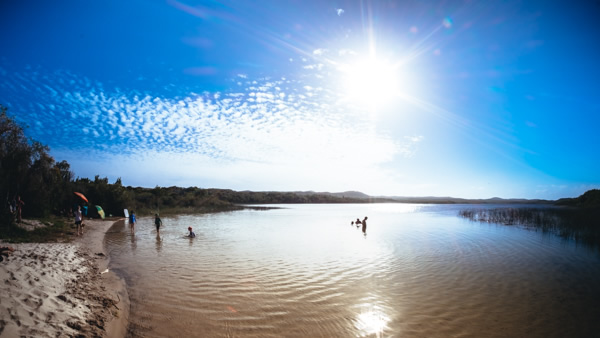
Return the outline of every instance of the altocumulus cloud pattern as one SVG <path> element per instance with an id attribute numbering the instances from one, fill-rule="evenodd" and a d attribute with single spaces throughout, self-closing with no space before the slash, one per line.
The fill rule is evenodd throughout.
<path id="1" fill-rule="evenodd" d="M 300 80 L 260 78 L 250 79 L 241 73 L 233 79 L 235 89 L 227 92 L 191 92 L 184 96 L 164 97 L 116 88 L 106 89 L 102 84 L 66 71 L 45 72 L 31 67 L 20 72 L 8 73 L 5 69 L 0 69 L 5 78 L 12 80 L 0 83 L 0 91 L 13 98 L 10 113 L 17 115 L 17 119 L 29 126 L 28 134 L 48 145 L 59 155 L 88 150 L 79 157 L 108 160 L 117 156 L 125 156 L 141 161 L 153 157 L 168 158 L 172 165 L 177 165 L 178 160 L 194 167 L 194 161 L 232 166 L 251 163 L 315 170 L 334 172 L 343 168 L 376 165 L 389 161 L 396 155 L 411 156 L 422 137 L 405 137 L 402 142 L 369 127 L 368 115 L 341 103 L 343 99 L 321 85 L 322 77 L 311 76 L 318 81 L 309 84 Z M 323 66 L 306 64 L 304 59 L 303 69 L 322 70 Z"/>

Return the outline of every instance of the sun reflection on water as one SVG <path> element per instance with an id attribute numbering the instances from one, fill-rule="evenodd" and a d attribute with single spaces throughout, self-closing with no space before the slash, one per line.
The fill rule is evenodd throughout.
<path id="1" fill-rule="evenodd" d="M 355 321 L 355 326 L 358 331 L 358 337 L 363 337 L 372 335 L 376 335 L 378 337 L 382 337 L 385 329 L 387 329 L 387 324 L 390 320 L 388 316 L 383 312 L 379 309 L 371 307 L 369 309 L 360 313 L 357 317 Z"/>

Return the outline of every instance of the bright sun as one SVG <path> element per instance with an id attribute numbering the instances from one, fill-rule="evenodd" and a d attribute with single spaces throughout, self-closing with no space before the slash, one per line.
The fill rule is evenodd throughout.
<path id="1" fill-rule="evenodd" d="M 385 104 L 398 95 L 400 87 L 398 67 L 391 64 L 386 61 L 375 58 L 368 58 L 352 64 L 345 65 L 340 68 L 344 88 L 349 100 L 368 105 L 378 105 Z"/>

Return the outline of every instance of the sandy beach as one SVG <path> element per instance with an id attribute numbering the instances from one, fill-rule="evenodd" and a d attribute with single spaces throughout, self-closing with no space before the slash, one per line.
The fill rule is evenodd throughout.
<path id="1" fill-rule="evenodd" d="M 122 337 L 126 334 L 129 311 L 129 298 L 124 281 L 108 269 L 109 260 L 104 247 L 104 235 L 117 220 L 87 220 L 84 235 L 75 239 L 72 243 L 48 243 L 0 244 L 10 246 L 16 250 L 7 259 L 0 263 L 0 337 L 32 336 L 39 337 Z"/>

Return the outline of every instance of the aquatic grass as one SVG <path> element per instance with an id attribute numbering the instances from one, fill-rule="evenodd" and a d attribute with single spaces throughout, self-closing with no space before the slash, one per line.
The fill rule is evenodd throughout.
<path id="1" fill-rule="evenodd" d="M 571 239 L 589 246 L 600 249 L 600 209 L 596 208 L 545 207 L 541 208 L 519 208 L 508 207 L 504 208 L 494 208 L 490 209 L 478 208 L 472 208 L 460 210 L 458 215 L 469 220 L 479 222 L 500 224 L 509 226 L 514 225 L 555 234 L 566 239 Z"/>

